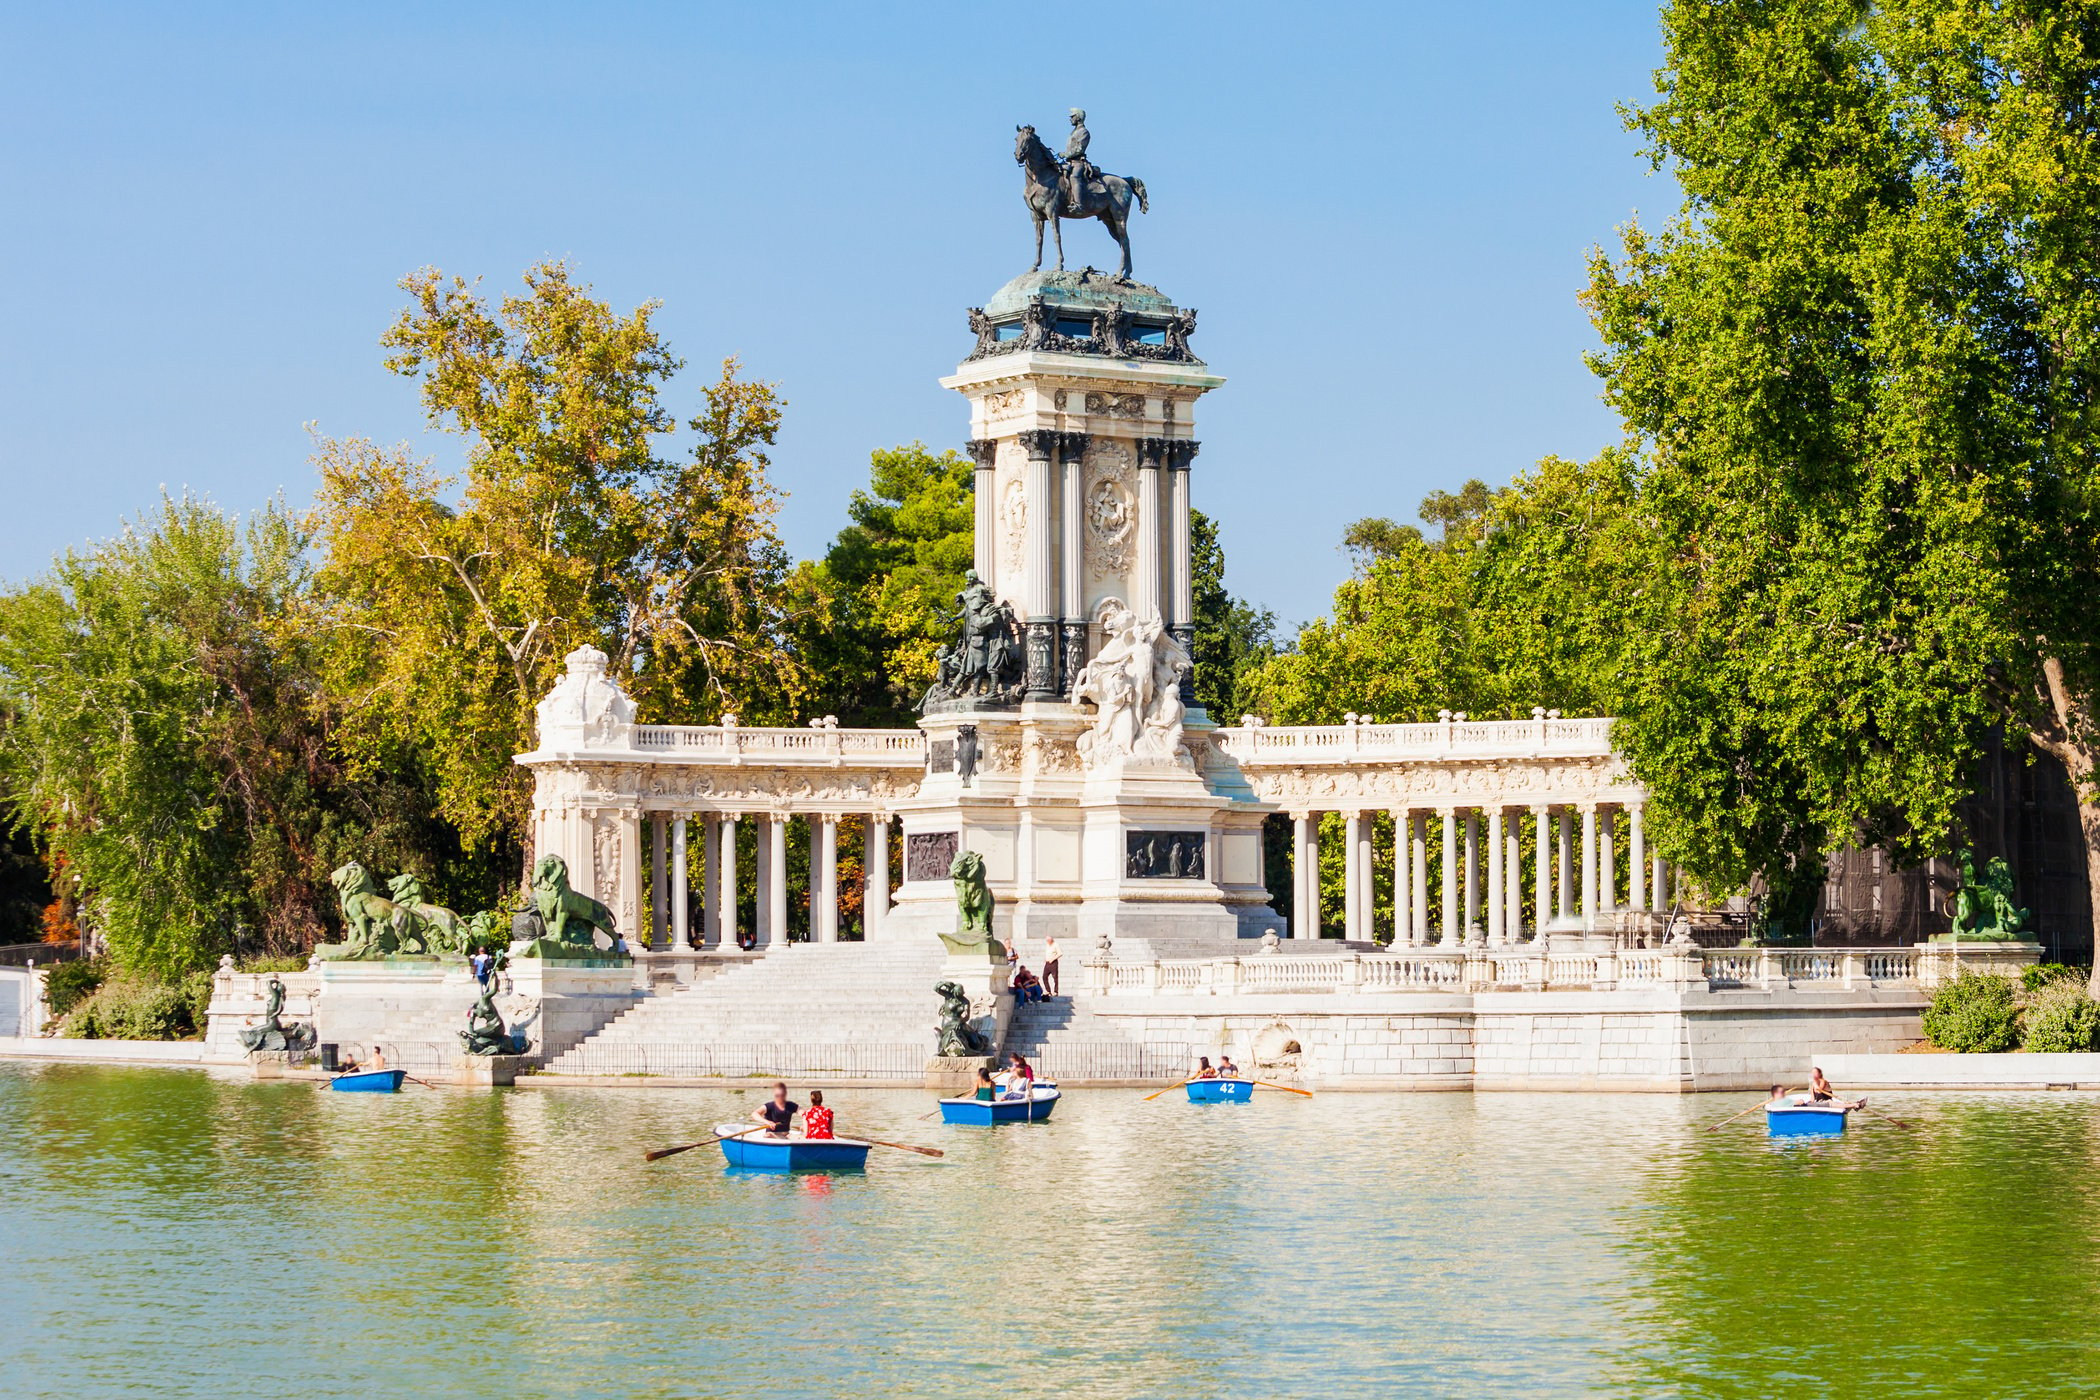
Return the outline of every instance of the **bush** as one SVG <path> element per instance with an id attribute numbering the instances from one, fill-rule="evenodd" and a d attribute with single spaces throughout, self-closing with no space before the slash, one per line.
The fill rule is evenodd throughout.
<path id="1" fill-rule="evenodd" d="M 1933 1044 L 1946 1050 L 1968 1053 L 1989 1053 L 2013 1050 L 2020 1042 L 2019 1021 L 2015 984 L 2008 976 L 1964 972 L 1937 990 L 1922 1019 L 1924 1032 Z"/>
<path id="2" fill-rule="evenodd" d="M 66 1016 L 63 1034 L 72 1039 L 172 1040 L 195 1037 L 198 1027 L 188 986 L 159 984 L 132 977 L 116 977 L 105 982 Z"/>
<path id="3" fill-rule="evenodd" d="M 2072 1053 L 2093 1051 L 2100 1040 L 2100 1004 L 2087 995 L 2081 976 L 2078 980 L 2060 979 L 2047 983 L 2030 1001 L 2023 1019 L 2024 1030 L 2023 1049 L 2037 1053 Z"/>
<path id="4" fill-rule="evenodd" d="M 2089 969 L 2058 963 L 2041 963 L 2024 968 L 2021 975 L 2023 989 L 2030 994 L 2038 993 L 2053 984 L 2073 981 L 2082 986 L 2087 982 Z"/>
<path id="5" fill-rule="evenodd" d="M 98 959 L 69 961 L 56 964 L 48 970 L 45 980 L 45 993 L 47 1004 L 53 1016 L 64 1016 L 99 987 L 108 975 L 109 969 L 107 962 Z"/>

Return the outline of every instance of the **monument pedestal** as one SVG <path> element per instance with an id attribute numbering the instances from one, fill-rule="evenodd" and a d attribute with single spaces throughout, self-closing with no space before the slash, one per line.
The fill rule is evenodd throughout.
<path id="1" fill-rule="evenodd" d="M 506 1055 L 481 1056 L 463 1054 L 456 1060 L 452 1077 L 454 1083 L 472 1087 L 500 1087 L 513 1085 L 518 1071 L 530 1063 L 528 1056 Z"/>
<path id="2" fill-rule="evenodd" d="M 409 955 L 373 960 L 326 960 L 314 964 L 319 983 L 313 1004 L 313 1019 L 319 1042 L 366 1050 L 373 1046 L 399 1046 L 412 1043 L 455 1046 L 479 991 L 466 960 L 455 956 Z"/>
<path id="3" fill-rule="evenodd" d="M 526 1035 L 529 1046 L 526 1059 L 541 1066 L 588 1038 L 647 994 L 630 957 L 608 954 L 596 957 L 562 959 L 535 957 L 514 957 L 505 971 L 514 998 L 531 1006 L 505 1018 L 510 1032 Z"/>

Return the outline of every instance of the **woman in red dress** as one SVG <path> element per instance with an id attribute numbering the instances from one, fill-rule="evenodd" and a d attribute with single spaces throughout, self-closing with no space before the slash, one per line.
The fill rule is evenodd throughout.
<path id="1" fill-rule="evenodd" d="M 834 1139 L 833 1120 L 833 1111 L 824 1105 L 822 1091 L 813 1089 L 810 1093 L 810 1105 L 803 1115 L 803 1132 L 805 1139 Z"/>

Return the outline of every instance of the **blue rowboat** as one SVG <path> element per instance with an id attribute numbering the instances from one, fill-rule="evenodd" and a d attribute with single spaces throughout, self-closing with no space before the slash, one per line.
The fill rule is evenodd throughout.
<path id="1" fill-rule="evenodd" d="M 1835 1135 L 1843 1133 L 1852 1104 L 1832 1103 L 1801 1103 L 1768 1104 L 1765 1109 L 1770 1136 L 1818 1135 Z"/>
<path id="2" fill-rule="evenodd" d="M 1044 1121 L 1049 1118 L 1061 1094 L 1056 1084 L 1037 1082 L 1028 1099 L 998 1099 L 986 1101 L 968 1097 L 942 1099 L 938 1101 L 944 1123 L 978 1126 L 989 1126 L 1000 1123 Z"/>
<path id="3" fill-rule="evenodd" d="M 330 1088 L 335 1091 L 391 1093 L 399 1090 L 406 1076 L 406 1071 L 399 1069 L 379 1069 L 375 1070 L 353 1072 L 336 1075 L 330 1082 Z"/>
<path id="4" fill-rule="evenodd" d="M 1190 1080 L 1185 1086 L 1189 1103 L 1247 1102 L 1251 1100 L 1254 1082 L 1250 1080 L 1226 1078 Z"/>
<path id="5" fill-rule="evenodd" d="M 773 1136 L 762 1127 L 746 1124 L 717 1125 L 726 1162 L 731 1167 L 784 1171 L 816 1169 L 863 1169 L 872 1143 L 848 1138 L 810 1139 L 800 1134 Z"/>

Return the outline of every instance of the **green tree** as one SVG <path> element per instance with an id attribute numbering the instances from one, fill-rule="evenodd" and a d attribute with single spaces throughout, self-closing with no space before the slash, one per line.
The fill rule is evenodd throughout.
<path id="1" fill-rule="evenodd" d="M 1423 722 L 1450 708 L 1485 717 L 1523 717 L 1537 705 L 1577 713 L 1609 713 L 1617 691 L 1617 623 L 1652 554 L 1653 528 L 1637 507 L 1629 457 L 1614 451 L 1585 464 L 1552 457 L 1500 492 L 1473 481 L 1459 493 L 1433 493 L 1423 504 L 1423 520 L 1442 527 L 1438 539 L 1385 520 L 1358 521 L 1344 537 L 1359 566 L 1336 592 L 1331 615 L 1302 628 L 1294 648 L 1263 665 L 1247 687 L 1274 723 L 1332 723 L 1349 711 L 1391 722 Z"/>
<path id="2" fill-rule="evenodd" d="M 1196 701 L 1217 724 L 1236 724 L 1243 711 L 1245 679 L 1276 653 L 1275 614 L 1232 595 L 1225 585 L 1225 557 L 1214 520 L 1199 511 L 1191 511 L 1191 596 L 1193 612 L 1192 655 Z"/>
<path id="3" fill-rule="evenodd" d="M 849 724 L 883 726 L 912 724 L 918 701 L 934 678 L 938 648 L 952 638 L 947 616 L 973 559 L 973 466 L 955 452 L 932 453 L 921 442 L 873 452 L 869 487 L 854 492 L 848 506 L 848 520 L 821 561 L 805 564 L 798 573 L 796 590 L 813 603 L 798 609 L 797 642 L 820 687 L 815 704 Z"/>
<path id="4" fill-rule="evenodd" d="M 412 817 L 419 795 L 392 778 L 359 787 L 346 782 L 328 742 L 330 716 L 301 624 L 306 582 L 305 541 L 286 512 L 272 505 L 242 523 L 199 500 L 171 500 L 111 541 L 61 557 L 49 574 L 0 598 L 0 791 L 13 823 L 38 833 L 83 922 L 103 936 L 119 965 L 170 981 L 241 945 L 284 954 L 311 946 L 332 906 L 326 874 L 348 846 L 438 875 L 431 857 L 445 845 Z"/>
<path id="5" fill-rule="evenodd" d="M 468 440 L 465 481 L 446 480 L 407 453 L 358 440 L 322 440 L 315 458 L 323 481 L 309 523 L 321 549 L 319 625 L 330 637 L 328 683 L 351 698 L 341 742 L 364 772 L 411 754 L 433 774 L 439 811 L 477 848 L 516 842 L 529 802 L 529 781 L 511 756 L 533 744 L 533 710 L 576 645 L 601 645 L 645 716 L 664 719 L 731 709 L 758 723 L 791 715 L 808 678 L 783 644 L 787 559 L 773 531 L 777 497 L 765 474 L 783 406 L 773 386 L 740 379 L 728 360 L 687 426 L 697 441 L 683 461 L 660 455 L 677 423 L 660 396 L 680 364 L 653 326 L 654 302 L 619 316 L 556 262 L 528 270 L 523 291 L 493 308 L 465 283 L 426 269 L 402 283 L 413 300 L 384 338 L 391 370 L 419 380 L 428 418 Z"/>
<path id="6" fill-rule="evenodd" d="M 2094 791 L 2100 627 L 2088 602 L 2100 577 L 2094 420 L 2100 344 L 2100 8 L 2087 0 L 1884 0 L 1681 0 L 1666 7 L 1659 100 L 1628 117 L 1686 194 L 1681 213 L 1659 232 L 1628 227 L 1618 258 L 1594 257 L 1588 300 L 1605 345 L 1594 362 L 1640 451 L 1640 496 L 1669 552 L 1628 623 L 1620 742 L 1655 795 L 1662 844 L 1715 884 L 1819 878 L 1821 851 L 1846 841 L 1888 842 L 1906 860 L 1944 850 L 1986 727 L 2000 724 L 2063 761 L 2079 793 L 2091 890 L 2100 902 L 2100 804 Z"/>

